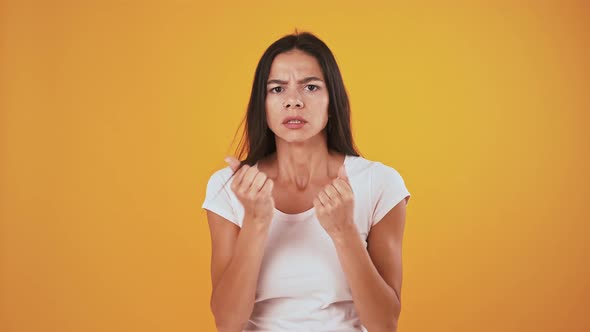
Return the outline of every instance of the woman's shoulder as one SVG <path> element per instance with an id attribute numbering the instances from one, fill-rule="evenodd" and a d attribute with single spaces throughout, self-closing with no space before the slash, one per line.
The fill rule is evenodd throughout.
<path id="1" fill-rule="evenodd" d="M 349 156 L 349 164 L 347 167 L 347 171 L 361 182 L 365 184 L 371 184 L 372 187 L 377 188 L 388 185 L 399 186 L 404 184 L 404 181 L 400 172 L 397 168 L 386 162 L 381 162 L 383 161 L 369 159 L 361 156 Z"/>
<path id="2" fill-rule="evenodd" d="M 221 168 L 216 169 L 214 170 L 210 173 L 208 181 L 209 185 L 215 184 L 218 185 L 225 184 L 229 181 L 233 174 L 233 171 L 229 165 L 228 166 Z"/>
<path id="3" fill-rule="evenodd" d="M 362 156 L 356 156 L 348 155 L 347 158 L 349 163 L 349 167 L 359 172 L 368 171 L 372 173 L 393 172 L 397 172 L 397 170 L 392 166 L 388 164 L 378 160 L 374 160 L 366 158 Z"/>

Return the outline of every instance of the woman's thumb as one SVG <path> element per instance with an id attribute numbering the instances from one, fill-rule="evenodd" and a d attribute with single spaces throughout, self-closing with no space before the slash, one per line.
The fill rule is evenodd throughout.
<path id="1" fill-rule="evenodd" d="M 225 162 L 228 163 L 234 173 L 235 172 L 239 169 L 240 165 L 241 164 L 239 160 L 232 156 L 228 156 L 224 158 Z"/>

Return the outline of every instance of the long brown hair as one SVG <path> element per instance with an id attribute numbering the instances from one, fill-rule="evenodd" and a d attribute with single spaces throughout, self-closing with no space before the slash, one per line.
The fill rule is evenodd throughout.
<path id="1" fill-rule="evenodd" d="M 329 96 L 328 114 L 329 116 L 326 128 L 328 149 L 348 155 L 359 156 L 358 150 L 353 140 L 350 119 L 350 107 L 349 100 L 340 71 L 334 56 L 326 44 L 312 33 L 296 31 L 277 40 L 268 47 L 260 59 L 256 69 L 249 102 L 246 114 L 239 127 L 245 123 L 245 127 L 236 151 L 237 158 L 241 160 L 241 167 L 246 164 L 252 166 L 262 159 L 276 152 L 275 134 L 269 128 L 266 119 L 266 111 L 265 104 L 267 92 L 267 83 L 274 58 L 279 54 L 296 49 L 304 52 L 316 58 L 323 72 Z"/>
<path id="2" fill-rule="evenodd" d="M 329 101 L 328 106 L 328 122 L 326 129 L 328 150 L 336 151 L 347 155 L 356 156 L 360 155 L 352 137 L 352 131 L 350 123 L 350 105 L 340 70 L 332 52 L 324 42 L 309 32 L 297 32 L 285 36 L 270 45 L 259 60 L 254 77 L 254 81 L 246 115 L 242 121 L 240 127 L 245 123 L 245 128 L 235 153 L 240 161 L 240 166 L 228 179 L 220 190 L 221 191 L 241 167 L 245 165 L 252 166 L 265 157 L 274 153 L 277 149 L 275 141 L 275 134 L 271 131 L 266 122 L 266 83 L 270 74 L 270 68 L 275 57 L 280 54 L 296 49 L 304 52 L 316 58 L 320 64 L 328 90 Z"/>

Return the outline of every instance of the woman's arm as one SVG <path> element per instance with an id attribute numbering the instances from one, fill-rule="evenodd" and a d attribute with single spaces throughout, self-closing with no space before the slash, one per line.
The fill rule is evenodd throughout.
<path id="1" fill-rule="evenodd" d="M 269 223 L 261 223 L 249 220 L 244 220 L 242 229 L 215 213 L 207 211 L 208 220 L 211 233 L 212 246 L 211 272 L 213 289 L 210 304 L 218 331 L 223 332 L 241 332 L 248 321 L 253 309 L 259 273 L 269 227 Z"/>
<path id="2" fill-rule="evenodd" d="M 401 309 L 401 294 L 402 272 L 401 252 L 407 200 L 404 199 L 388 212 L 379 223 L 372 228 L 368 237 L 368 246 L 366 250 L 354 223 L 341 233 L 331 235 L 352 293 L 353 300 L 361 322 L 371 332 L 379 332 L 383 331 L 396 332 Z"/>

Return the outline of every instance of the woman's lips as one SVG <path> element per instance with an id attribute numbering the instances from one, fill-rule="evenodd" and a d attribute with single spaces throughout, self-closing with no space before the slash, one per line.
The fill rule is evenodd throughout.
<path id="1" fill-rule="evenodd" d="M 299 129 L 303 127 L 306 123 L 307 122 L 298 122 L 300 123 L 292 122 L 287 122 L 283 124 L 286 127 L 290 129 Z"/>

